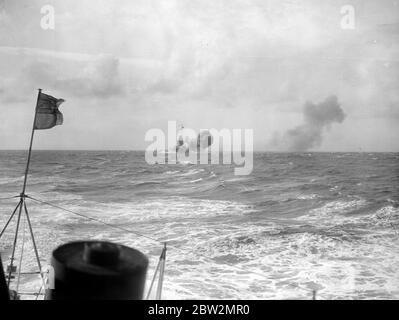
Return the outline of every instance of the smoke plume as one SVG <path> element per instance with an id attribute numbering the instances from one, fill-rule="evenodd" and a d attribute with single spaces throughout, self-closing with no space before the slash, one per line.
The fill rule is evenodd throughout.
<path id="1" fill-rule="evenodd" d="M 330 96 L 323 101 L 317 104 L 308 101 L 304 106 L 303 111 L 304 119 L 304 123 L 296 127 L 285 132 L 283 136 L 275 136 L 273 140 L 273 145 L 279 149 L 294 151 L 304 151 L 321 145 L 323 137 L 323 130 L 328 130 L 333 123 L 342 123 L 345 118 L 345 114 L 337 100 L 337 96 Z"/>

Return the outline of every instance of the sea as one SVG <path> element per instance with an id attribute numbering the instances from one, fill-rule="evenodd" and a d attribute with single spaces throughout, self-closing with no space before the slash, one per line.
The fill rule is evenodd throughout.
<path id="1" fill-rule="evenodd" d="M 165 241 L 167 245 L 165 273 L 162 295 L 164 299 L 399 299 L 399 153 L 326 153 L 310 152 L 284 153 L 260 152 L 254 154 L 252 174 L 240 176 L 234 174 L 235 164 L 146 164 L 144 151 L 33 151 L 26 193 L 40 202 L 28 198 L 26 201 L 41 262 L 44 266 L 49 265 L 52 251 L 61 244 L 77 240 L 107 240 L 136 248 L 149 257 L 146 291 L 148 289 Z M 21 193 L 27 151 L 0 151 L 0 227 L 3 227 L 17 204 L 19 198 L 10 198 Z M 22 219 L 17 246 L 15 263 L 23 273 L 38 270 L 26 220 Z M 18 282 L 16 277 L 11 284 L 27 295 L 20 298 L 29 299 L 40 287 L 39 275 L 21 275 Z M 0 240 L 0 248 L 4 265 L 9 263 L 16 223 L 14 218 Z"/>

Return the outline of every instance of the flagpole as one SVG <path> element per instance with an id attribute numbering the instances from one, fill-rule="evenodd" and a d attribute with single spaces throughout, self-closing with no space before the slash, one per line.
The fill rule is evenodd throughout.
<path id="1" fill-rule="evenodd" d="M 28 224 L 32 242 L 40 274 L 44 285 L 44 277 L 41 268 L 41 263 L 39 257 L 37 248 L 27 208 L 25 199 L 28 197 L 25 193 L 27 184 L 27 178 L 29 171 L 29 165 L 30 165 L 33 141 L 36 125 L 37 115 L 42 89 L 38 89 L 38 94 L 33 123 L 26 166 L 25 170 L 23 186 L 22 191 L 19 196 L 20 198 L 19 202 L 17 206 L 14 210 L 6 225 L 0 233 L 0 239 L 3 234 L 8 226 L 10 222 L 15 215 L 18 209 L 18 219 L 16 224 L 16 228 L 14 238 L 12 253 L 10 260 L 10 262 L 8 273 L 7 286 L 10 287 L 10 283 L 12 278 L 12 274 L 15 270 L 13 265 L 18 238 L 19 227 L 22 213 L 22 210 L 24 210 Z M 19 275 L 21 274 L 21 270 L 19 270 Z M 61 100 L 62 99 L 57 99 L 57 102 Z M 58 106 L 56 102 L 56 104 L 57 108 Z M 50 97 L 54 99 L 56 98 Z"/>
<path id="2" fill-rule="evenodd" d="M 35 126 L 37 114 L 37 109 L 40 96 L 42 89 L 38 89 L 38 94 L 37 101 L 35 109 L 35 114 L 32 129 L 30 143 L 29 149 L 27 162 L 25 171 L 23 187 L 21 195 L 21 197 L 25 197 L 25 193 L 29 168 L 31 156 L 32 147 L 33 143 L 34 134 L 35 130 Z"/>

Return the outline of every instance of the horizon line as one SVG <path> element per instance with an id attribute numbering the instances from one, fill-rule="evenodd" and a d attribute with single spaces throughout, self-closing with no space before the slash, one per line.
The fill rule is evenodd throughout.
<path id="1" fill-rule="evenodd" d="M 399 153 L 399 151 L 375 151 L 371 150 L 351 151 L 331 151 L 303 150 L 290 151 L 288 150 L 284 151 L 272 150 L 253 150 L 253 152 L 264 153 Z M 91 151 L 95 152 L 102 151 L 116 151 L 139 152 L 145 152 L 145 149 L 33 149 L 32 151 L 61 151 Z M 27 149 L 1 149 L 0 147 L 0 152 L 7 151 L 27 151 Z M 224 151 L 219 151 L 220 154 Z"/>

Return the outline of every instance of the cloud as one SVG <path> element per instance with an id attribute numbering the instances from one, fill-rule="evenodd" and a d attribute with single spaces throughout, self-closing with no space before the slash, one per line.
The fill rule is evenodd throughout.
<path id="1" fill-rule="evenodd" d="M 338 101 L 336 96 L 330 96 L 323 101 L 317 104 L 310 102 L 305 103 L 303 110 L 304 123 L 292 129 L 286 131 L 282 137 L 277 134 L 273 137 L 272 145 L 280 150 L 297 151 L 305 151 L 312 148 L 321 146 L 323 138 L 323 131 L 328 130 L 333 123 L 342 123 L 345 118 L 345 114 Z"/>
<path id="2" fill-rule="evenodd" d="M 138 1 L 121 0 L 117 6 L 105 0 L 97 0 L 95 8 L 90 0 L 51 1 L 56 13 L 56 26 L 54 30 L 41 30 L 41 6 L 48 3 L 44 0 L 7 1 L 0 14 L 0 115 L 10 123 L 17 122 L 35 99 L 37 87 L 41 87 L 50 94 L 67 99 L 65 127 L 56 129 L 68 136 L 59 147 L 73 147 L 71 136 L 80 137 L 75 140 L 90 149 L 121 145 L 144 146 L 143 137 L 149 127 L 161 127 L 169 120 L 176 119 L 193 128 L 253 128 L 255 149 L 263 149 L 274 130 L 282 133 L 276 140 L 280 149 L 316 147 L 321 145 L 320 150 L 340 150 L 361 144 L 365 148 L 399 149 L 399 139 L 387 142 L 393 135 L 383 130 L 391 126 L 391 132 L 398 131 L 399 75 L 397 30 L 398 18 L 393 2 L 379 3 L 368 0 L 353 2 L 359 14 L 364 2 L 368 2 L 354 31 L 340 29 L 340 3 L 335 1 L 277 1 L 240 0 L 192 1 Z M 302 101 L 321 101 L 331 93 L 337 94 L 348 118 L 338 131 L 325 132 L 330 125 L 311 125 L 318 117 L 301 120 Z M 369 126 L 360 126 L 361 121 L 373 121 L 379 116 L 379 143 L 367 139 Z M 92 121 L 89 128 L 101 128 L 95 134 L 87 135 L 87 120 L 80 115 L 83 110 Z M 358 136 L 348 132 L 357 125 L 359 129 Z M 385 21 L 376 17 L 372 12 L 380 12 Z M 73 125 L 75 130 L 67 132 L 67 126 Z M 5 139 L 0 135 L 0 148 Z M 26 128 L 32 120 L 26 119 Z"/>
<path id="3" fill-rule="evenodd" d="M 81 72 L 81 73 L 66 79 L 57 79 L 55 85 L 56 87 L 79 96 L 87 96 L 104 98 L 123 93 L 122 92 L 123 88 L 119 74 L 119 60 L 115 57 L 107 55 L 103 55 L 87 65 Z"/>
<path id="4" fill-rule="evenodd" d="M 48 57 L 45 55 L 36 55 L 26 54 L 23 49 L 18 59 L 22 62 L 20 66 L 0 79 L 0 99 L 5 102 L 20 102 L 30 98 L 30 94 L 33 90 L 40 88 L 51 91 L 56 90 L 61 92 L 65 95 L 71 95 L 79 97 L 98 98 L 106 98 L 123 94 L 125 87 L 122 82 L 119 70 L 119 59 L 110 55 L 102 55 L 92 56 L 88 59 L 79 61 L 68 59 L 60 59 L 57 57 Z M 12 59 L 16 59 L 15 55 Z"/>

